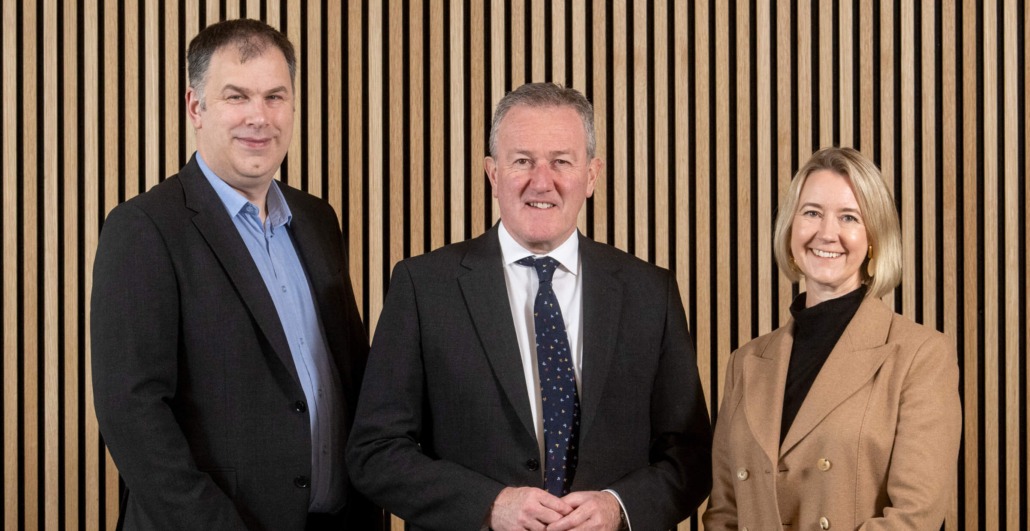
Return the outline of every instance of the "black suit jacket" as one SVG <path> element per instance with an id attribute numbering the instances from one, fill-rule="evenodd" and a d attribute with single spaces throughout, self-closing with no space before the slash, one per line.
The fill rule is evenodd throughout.
<path id="1" fill-rule="evenodd" d="M 92 363 L 95 407 L 101 431 L 127 488 L 121 503 L 121 521 L 126 529 L 237 529 L 302 530 L 307 516 L 310 490 L 305 484 L 311 473 L 310 427 L 305 398 L 278 314 L 251 256 L 225 208 L 193 158 L 177 175 L 112 210 L 104 225 L 95 262 L 91 310 Z M 341 429 L 349 429 L 367 356 L 367 341 L 350 284 L 340 228 L 331 206 L 319 199 L 279 183 L 293 214 L 290 235 L 304 264 L 346 400 Z M 356 519 L 374 514 L 358 497 L 348 497 Z"/>
<path id="2" fill-rule="evenodd" d="M 481 237 L 398 263 L 375 335 L 357 416 L 348 446 L 348 466 L 358 490 L 417 528 L 447 530 L 480 529 L 497 494 L 506 486 L 544 486 L 521 359 L 507 294 L 496 226 Z M 667 271 L 580 236 L 583 285 L 582 413 L 578 464 L 572 490 L 614 489 L 624 502 L 635 530 L 668 529 L 687 516 L 708 494 L 711 483 L 711 430 L 676 281 Z"/>

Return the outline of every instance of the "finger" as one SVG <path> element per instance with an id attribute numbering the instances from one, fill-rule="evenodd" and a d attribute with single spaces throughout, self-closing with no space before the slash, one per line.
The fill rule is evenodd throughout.
<path id="1" fill-rule="evenodd" d="M 545 491 L 541 491 L 538 500 L 540 505 L 559 514 L 559 516 L 565 516 L 574 510 L 575 506 L 569 503 L 563 498 L 559 498 Z"/>

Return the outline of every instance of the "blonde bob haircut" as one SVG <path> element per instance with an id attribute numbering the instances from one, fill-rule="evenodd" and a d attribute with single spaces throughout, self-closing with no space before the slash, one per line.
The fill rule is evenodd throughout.
<path id="1" fill-rule="evenodd" d="M 852 148 L 829 147 L 817 151 L 795 175 L 779 208 L 774 227 L 774 253 L 779 268 L 793 282 L 798 282 L 802 274 L 795 263 L 790 247 L 793 220 L 797 213 L 801 192 L 808 178 L 812 173 L 822 170 L 828 170 L 849 180 L 856 197 L 871 250 L 867 255 L 860 270 L 862 281 L 868 288 L 866 296 L 883 297 L 900 283 L 902 272 L 902 253 L 900 225 L 894 201 L 881 176 L 879 169 L 869 160 Z"/>

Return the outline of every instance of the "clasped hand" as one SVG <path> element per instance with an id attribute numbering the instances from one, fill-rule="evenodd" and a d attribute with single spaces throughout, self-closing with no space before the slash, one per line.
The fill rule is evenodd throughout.
<path id="1" fill-rule="evenodd" d="M 573 492 L 563 497 L 559 498 L 541 489 L 532 487 L 506 487 L 499 494 L 493 504 L 489 517 L 489 527 L 495 531 L 527 530 L 536 531 L 615 531 L 619 528 L 621 510 L 618 500 L 610 492 L 592 491 Z"/>

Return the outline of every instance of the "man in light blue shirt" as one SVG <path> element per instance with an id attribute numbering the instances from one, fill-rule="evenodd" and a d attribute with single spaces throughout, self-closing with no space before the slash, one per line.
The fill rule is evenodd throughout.
<path id="1" fill-rule="evenodd" d="M 125 483 L 120 522 L 125 529 L 258 529 L 279 530 L 378 529 L 382 514 L 351 489 L 342 455 L 367 357 L 367 338 L 348 277 L 344 242 L 336 214 L 327 202 L 274 180 L 293 136 L 295 58 L 292 46 L 283 34 L 259 21 L 233 20 L 206 27 L 190 44 L 188 55 L 190 85 L 186 95 L 188 116 L 196 131 L 197 152 L 181 171 L 146 193 L 113 209 L 104 224 L 94 270 L 91 334 L 95 404 L 101 431 Z"/>

